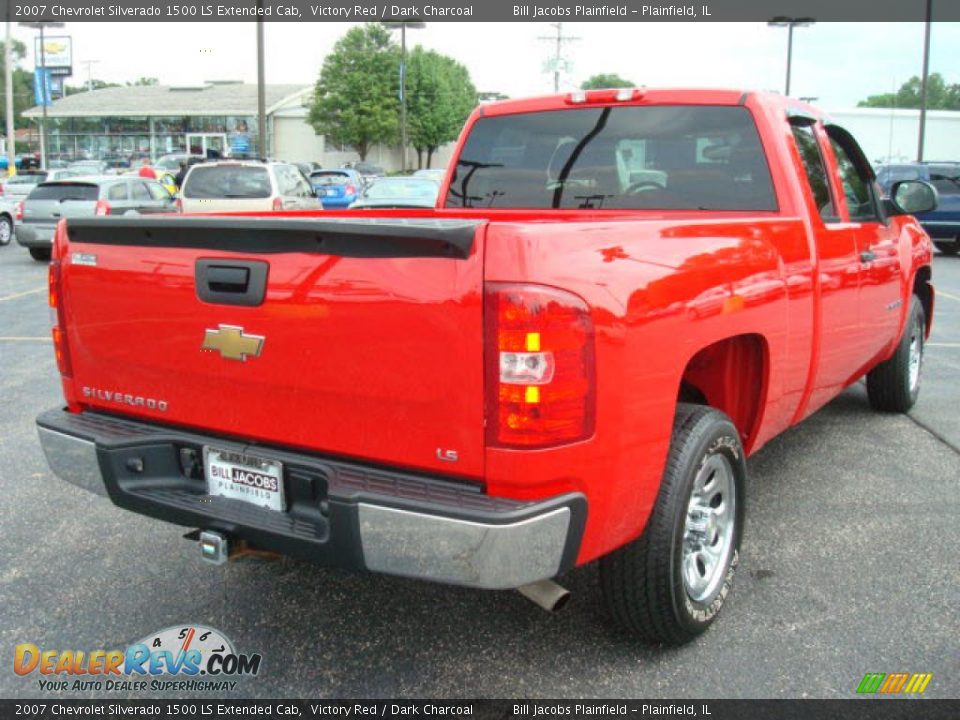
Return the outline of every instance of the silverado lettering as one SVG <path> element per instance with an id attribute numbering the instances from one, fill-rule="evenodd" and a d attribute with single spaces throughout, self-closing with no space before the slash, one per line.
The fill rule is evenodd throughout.
<path id="1" fill-rule="evenodd" d="M 908 412 L 916 401 L 934 304 L 930 239 L 912 215 L 933 208 L 937 193 L 923 181 L 896 182 L 882 198 L 872 169 L 852 136 L 810 105 L 772 94 L 721 90 L 609 89 L 486 104 L 468 119 L 435 209 L 264 213 L 244 216 L 71 219 L 57 226 L 50 274 L 55 350 L 67 406 L 38 417 L 39 434 L 54 473 L 138 513 L 203 530 L 223 547 L 235 542 L 336 566 L 483 588 L 516 588 L 547 608 L 566 598 L 553 579 L 575 566 L 598 561 L 602 592 L 615 621 L 633 636 L 656 643 L 680 644 L 705 631 L 721 611 L 740 561 L 748 457 L 865 376 L 870 404 L 884 412 Z M 210 328 L 246 326 L 271 339 L 270 351 L 250 363 L 226 362 L 196 342 Z M 239 514 L 231 503 L 265 501 L 249 488 L 226 503 L 209 502 L 227 481 L 276 491 L 270 505 Z M 202 265 L 213 253 L 219 277 L 248 277 L 243 293 L 218 294 Z M 248 471 L 218 467 L 216 447 L 226 447 Z M 99 389 L 105 379 L 143 394 Z M 75 261 L 95 252 L 97 266 Z"/>

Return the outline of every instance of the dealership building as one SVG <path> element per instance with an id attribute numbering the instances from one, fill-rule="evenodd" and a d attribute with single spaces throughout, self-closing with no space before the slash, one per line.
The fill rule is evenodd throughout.
<path id="1" fill-rule="evenodd" d="M 102 159 L 150 157 L 154 160 L 165 154 L 188 151 L 199 154 L 214 152 L 223 155 L 257 154 L 257 85 L 231 81 L 209 81 L 191 86 L 135 86 L 113 87 L 73 94 L 53 102 L 47 110 L 47 154 L 50 159 Z M 266 156 L 291 161 L 317 161 L 327 168 L 359 159 L 352 149 L 332 146 L 306 121 L 313 90 L 311 85 L 269 84 L 265 86 L 266 106 Z M 399 168 L 399 150 L 385 145 L 373 145 L 366 160 L 390 169 Z M 34 122 L 35 132 L 42 116 L 42 108 L 34 107 L 23 114 Z M 441 162 L 447 158 L 448 153 L 441 153 Z"/>

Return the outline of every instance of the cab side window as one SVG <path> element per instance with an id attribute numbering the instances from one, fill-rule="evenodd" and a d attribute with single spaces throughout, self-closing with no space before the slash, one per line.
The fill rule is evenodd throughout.
<path id="1" fill-rule="evenodd" d="M 828 128 L 832 148 L 837 160 L 843 192 L 846 199 L 851 222 L 879 221 L 879 216 L 875 193 L 869 171 L 857 162 L 858 153 L 849 144 L 854 142 L 846 133 L 842 133 L 832 128 Z"/>
<path id="2" fill-rule="evenodd" d="M 824 222 L 835 222 L 839 220 L 833 203 L 826 169 L 812 124 L 791 123 L 791 128 L 805 171 L 808 183 L 820 215 Z"/>

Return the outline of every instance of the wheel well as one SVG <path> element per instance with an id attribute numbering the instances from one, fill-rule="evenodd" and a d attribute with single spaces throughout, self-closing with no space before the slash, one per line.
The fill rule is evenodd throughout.
<path id="1" fill-rule="evenodd" d="M 924 311 L 926 326 L 926 332 L 928 336 L 932 326 L 933 304 L 933 293 L 930 283 L 932 277 L 932 273 L 929 266 L 923 266 L 917 270 L 914 279 L 912 294 L 918 296 Z"/>
<path id="2" fill-rule="evenodd" d="M 700 350 L 689 361 L 683 373 L 678 394 L 678 401 L 708 405 L 724 412 L 731 418 L 738 430 L 749 453 L 749 444 L 756 432 L 767 387 L 767 345 L 763 337 L 756 334 L 735 336 L 719 341 Z"/>

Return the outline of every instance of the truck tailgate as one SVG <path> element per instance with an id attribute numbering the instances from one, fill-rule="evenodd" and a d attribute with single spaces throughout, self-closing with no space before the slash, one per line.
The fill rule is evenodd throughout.
<path id="1" fill-rule="evenodd" d="M 249 442 L 273 443 L 387 464 L 481 478 L 484 438 L 482 293 L 483 223 L 457 220 L 331 219 L 275 216 L 252 218 L 233 217 L 70 220 L 61 272 L 75 397 L 79 405 L 222 433 Z M 257 303 L 258 284 L 264 297 Z"/>

